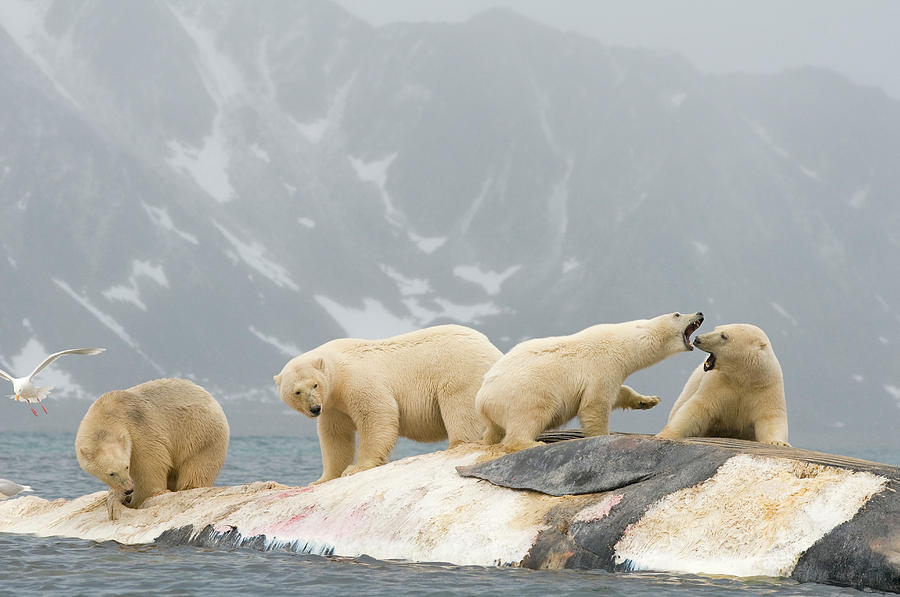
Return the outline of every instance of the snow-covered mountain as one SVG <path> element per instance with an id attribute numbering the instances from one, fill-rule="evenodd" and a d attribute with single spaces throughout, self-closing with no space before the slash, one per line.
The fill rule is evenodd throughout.
<path id="1" fill-rule="evenodd" d="M 2 428 L 74 427 L 92 397 L 162 375 L 191 376 L 228 404 L 235 431 L 312 430 L 313 425 L 278 402 L 270 377 L 293 355 L 339 336 L 380 337 L 450 320 L 480 328 L 503 350 L 526 337 L 569 333 L 592 324 L 648 317 L 675 310 L 705 312 L 707 331 L 717 323 L 752 322 L 766 330 L 784 367 L 794 444 L 816 446 L 824 437 L 897 443 L 900 401 L 900 104 L 876 89 L 857 87 L 829 71 L 806 69 L 773 76 L 703 76 L 679 57 L 615 47 L 532 23 L 506 11 L 491 11 L 462 24 L 402 24 L 373 28 L 325 1 L 129 2 L 114 0 L 3 1 L 0 5 L 0 188 L 3 298 L 0 304 L 0 368 L 25 373 L 47 352 L 75 346 L 106 346 L 103 356 L 60 360 L 40 378 L 59 386 L 48 406 L 62 415 L 35 420 L 21 404 L 0 405 Z M 664 397 L 654 412 L 613 415 L 614 429 L 657 431 L 701 353 L 678 355 L 631 378 L 635 388 Z"/>

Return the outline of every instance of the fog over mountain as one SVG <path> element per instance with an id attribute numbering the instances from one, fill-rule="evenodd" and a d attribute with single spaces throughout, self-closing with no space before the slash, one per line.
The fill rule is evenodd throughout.
<path id="1" fill-rule="evenodd" d="M 844 442 L 897 445 L 900 399 L 900 102 L 822 69 L 791 70 L 777 75 L 703 75 L 677 56 L 614 47 L 530 22 L 509 11 L 490 11 L 461 24 L 398 24 L 375 28 L 326 1 L 126 2 L 107 0 L 5 1 L 0 5 L 0 182 L 3 299 L 0 303 L 0 368 L 23 376 L 49 352 L 79 346 L 106 346 L 102 356 L 61 358 L 38 379 L 58 386 L 38 420 L 20 403 L 0 403 L 0 429 L 73 429 L 96 395 L 161 376 L 191 376 L 224 403 L 236 433 L 313 433 L 315 424 L 281 404 L 271 378 L 290 357 L 338 336 L 382 337 L 433 324 L 458 321 L 485 332 L 502 351 L 528 337 L 571 333 L 592 324 L 650 317 L 669 311 L 705 312 L 704 332 L 721 323 L 749 322 L 766 329 L 785 372 L 792 444 L 812 448 Z M 682 353 L 629 379 L 637 390 L 664 398 L 651 412 L 612 414 L 612 429 L 651 432 L 660 429 L 685 380 L 706 353 Z"/>

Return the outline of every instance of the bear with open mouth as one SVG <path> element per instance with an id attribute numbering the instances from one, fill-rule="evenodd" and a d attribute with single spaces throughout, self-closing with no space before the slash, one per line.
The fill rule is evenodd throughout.
<path id="1" fill-rule="evenodd" d="M 730 437 L 757 441 L 768 444 L 788 446 L 788 426 L 782 369 L 773 351 L 770 340 L 759 327 L 748 324 L 719 325 L 711 332 L 697 336 L 694 341 L 695 347 L 710 354 L 691 375 L 670 413 L 667 424 L 656 436 L 661 438 L 706 437 Z"/>
<path id="2" fill-rule="evenodd" d="M 670 313 L 653 318 L 620 323 L 595 325 L 571 335 L 527 340 L 515 346 L 495 363 L 485 376 L 475 402 L 487 425 L 483 441 L 486 445 L 499 443 L 509 452 L 537 445 L 536 436 L 548 428 L 562 425 L 577 415 L 587 436 L 608 435 L 610 410 L 617 408 L 648 409 L 659 403 L 659 397 L 641 395 L 622 383 L 635 371 L 651 366 L 676 353 L 693 350 L 690 338 L 704 320 L 700 312 L 692 314 Z"/>

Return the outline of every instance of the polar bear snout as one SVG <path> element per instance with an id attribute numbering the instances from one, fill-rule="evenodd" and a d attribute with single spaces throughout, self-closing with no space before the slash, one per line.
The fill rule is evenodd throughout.
<path id="1" fill-rule="evenodd" d="M 315 404 L 309 407 L 310 414 L 314 417 L 317 417 L 321 412 L 321 406 L 317 404 Z"/>
<path id="2" fill-rule="evenodd" d="M 704 320 L 703 312 L 698 312 L 691 316 L 689 322 L 682 332 L 682 338 L 685 350 L 692 351 L 694 348 L 694 344 L 691 340 L 691 335 L 700 327 Z M 680 314 L 676 313 L 675 316 L 680 318 Z"/>

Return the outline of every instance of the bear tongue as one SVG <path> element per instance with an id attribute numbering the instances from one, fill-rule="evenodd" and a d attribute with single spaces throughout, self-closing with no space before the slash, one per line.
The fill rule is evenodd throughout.
<path id="1" fill-rule="evenodd" d="M 716 358 L 714 354 L 710 353 L 708 357 L 705 361 L 703 367 L 704 371 L 709 371 L 713 369 L 715 365 Z"/>

